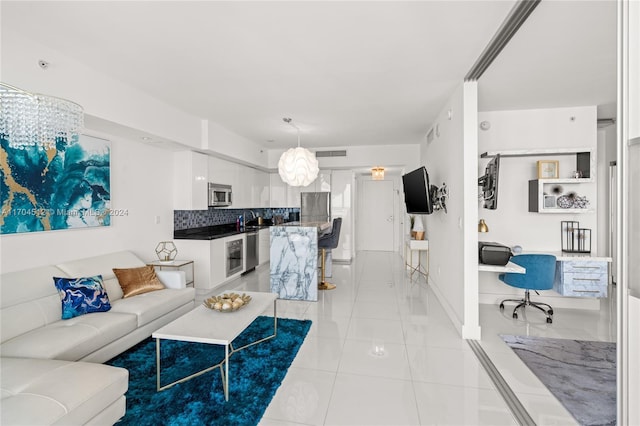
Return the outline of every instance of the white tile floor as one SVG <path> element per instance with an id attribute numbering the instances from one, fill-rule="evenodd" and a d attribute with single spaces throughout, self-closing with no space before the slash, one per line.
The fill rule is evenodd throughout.
<path id="1" fill-rule="evenodd" d="M 357 258 L 349 265 L 334 263 L 332 281 L 338 289 L 320 292 L 319 302 L 278 301 L 278 316 L 313 320 L 310 332 L 260 423 L 264 425 L 491 425 L 516 424 L 515 419 L 466 341 L 461 339 L 433 293 L 424 283 L 412 283 L 406 276 L 402 259 L 397 253 L 379 252 L 359 252 Z M 498 337 L 498 333 L 603 340 L 611 340 L 615 333 L 615 326 L 599 312 L 555 310 L 554 324 L 546 324 L 542 315 L 516 320 L 502 314 L 496 306 L 481 304 L 480 313 L 483 333 L 482 346 L 537 423 L 541 425 L 575 424 L 572 418 Z M 261 266 L 254 271 L 214 291 L 218 293 L 230 290 L 269 291 L 269 267 Z"/>

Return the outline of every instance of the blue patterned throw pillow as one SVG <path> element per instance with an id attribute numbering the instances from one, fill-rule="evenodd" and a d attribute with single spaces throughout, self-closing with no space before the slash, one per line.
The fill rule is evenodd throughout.
<path id="1" fill-rule="evenodd" d="M 53 277 L 54 283 L 59 293 L 62 303 L 62 319 L 68 319 L 92 312 L 104 312 L 111 309 L 109 298 L 102 284 L 103 280 L 101 275 L 97 275 L 91 277 L 73 278 Z"/>

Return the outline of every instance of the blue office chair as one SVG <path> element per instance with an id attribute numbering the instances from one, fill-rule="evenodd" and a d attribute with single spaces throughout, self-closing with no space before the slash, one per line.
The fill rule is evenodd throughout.
<path id="1" fill-rule="evenodd" d="M 552 323 L 553 310 L 551 306 L 545 303 L 530 301 L 530 291 L 532 290 L 539 294 L 536 290 L 547 290 L 553 288 L 556 265 L 556 260 L 555 256 L 546 254 L 523 254 L 514 256 L 509 261 L 526 268 L 526 274 L 512 273 L 506 273 L 498 275 L 500 280 L 513 287 L 525 289 L 525 294 L 524 299 L 505 299 L 500 304 L 500 309 L 503 310 L 505 302 L 517 302 L 518 304 L 514 309 L 512 316 L 518 318 L 517 310 L 521 307 L 532 306 L 544 312 L 547 317 L 545 322 Z M 547 311 L 542 307 L 548 307 Z"/>
<path id="2" fill-rule="evenodd" d="M 333 284 L 329 283 L 325 281 L 325 269 L 326 249 L 335 249 L 338 245 L 341 226 L 342 218 L 334 218 L 331 232 L 318 237 L 318 248 L 322 249 L 321 266 L 321 280 L 318 286 L 318 290 L 331 290 L 337 287 Z"/>

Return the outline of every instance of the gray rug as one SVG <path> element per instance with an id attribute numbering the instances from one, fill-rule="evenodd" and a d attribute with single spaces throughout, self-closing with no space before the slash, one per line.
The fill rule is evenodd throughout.
<path id="1" fill-rule="evenodd" d="M 581 425 L 616 425 L 616 344 L 611 342 L 588 341 L 507 335 L 499 335 L 508 344 L 520 358 Z"/>

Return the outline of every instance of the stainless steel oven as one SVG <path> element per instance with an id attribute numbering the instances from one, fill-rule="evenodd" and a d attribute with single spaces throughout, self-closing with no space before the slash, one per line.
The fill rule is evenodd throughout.
<path id="1" fill-rule="evenodd" d="M 226 242 L 226 277 L 229 277 L 243 270 L 243 239 L 239 239 Z"/>

